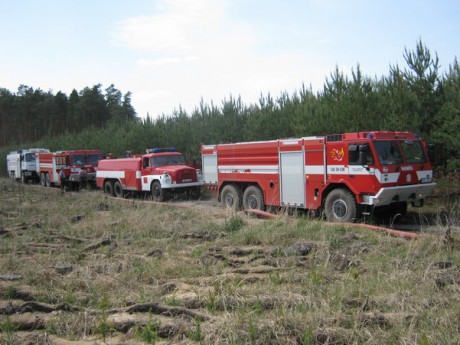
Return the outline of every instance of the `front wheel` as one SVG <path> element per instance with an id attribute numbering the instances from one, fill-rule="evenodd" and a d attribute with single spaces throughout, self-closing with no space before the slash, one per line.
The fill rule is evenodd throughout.
<path id="1" fill-rule="evenodd" d="M 164 192 L 159 181 L 154 181 L 151 186 L 151 192 L 153 200 L 154 201 L 160 202 L 164 200 Z"/>
<path id="2" fill-rule="evenodd" d="M 224 207 L 228 209 L 230 209 L 234 211 L 239 211 L 241 208 L 241 192 L 239 188 L 233 185 L 227 185 L 222 189 L 221 196 L 221 202 Z"/>
<path id="3" fill-rule="evenodd" d="M 201 194 L 201 189 L 198 185 L 198 187 L 193 187 L 189 190 L 187 192 L 188 197 L 193 200 L 198 200 L 200 198 Z"/>
<path id="4" fill-rule="evenodd" d="M 265 206 L 264 201 L 264 197 L 262 192 L 261 189 L 256 186 L 248 186 L 244 192 L 243 197 L 243 207 L 245 210 L 249 210 L 253 209 L 258 210 L 264 210 Z"/>
<path id="5" fill-rule="evenodd" d="M 327 195 L 325 203 L 325 211 L 327 220 L 331 222 L 350 222 L 356 218 L 357 214 L 357 207 L 354 195 L 348 190 L 342 188 L 338 188 L 333 190 Z"/>

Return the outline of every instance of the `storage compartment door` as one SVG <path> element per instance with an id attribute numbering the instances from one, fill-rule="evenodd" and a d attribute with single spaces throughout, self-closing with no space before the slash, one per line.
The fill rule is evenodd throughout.
<path id="1" fill-rule="evenodd" d="M 280 155 L 281 195 L 281 205 L 285 205 L 305 208 L 305 184 L 304 163 L 303 152 L 281 152 Z"/>
<path id="2" fill-rule="evenodd" d="M 203 155 L 202 158 L 202 162 L 204 182 L 207 184 L 217 184 L 218 180 L 217 158 L 217 155 Z"/>

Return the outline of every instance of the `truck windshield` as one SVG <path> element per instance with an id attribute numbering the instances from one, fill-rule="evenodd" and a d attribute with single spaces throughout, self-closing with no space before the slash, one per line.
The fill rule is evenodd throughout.
<path id="1" fill-rule="evenodd" d="M 382 165 L 389 165 L 402 164 L 403 162 L 401 153 L 399 147 L 398 143 L 395 141 L 375 141 L 375 146 L 379 160 Z"/>
<path id="2" fill-rule="evenodd" d="M 426 157 L 424 151 L 420 142 L 418 141 L 408 140 L 406 140 L 401 142 L 401 147 L 407 164 L 419 164 L 426 163 Z"/>
<path id="3" fill-rule="evenodd" d="M 35 157 L 35 153 L 26 153 L 25 156 L 25 161 L 28 162 L 35 162 L 36 158 Z"/>
<path id="4" fill-rule="evenodd" d="M 97 164 L 100 159 L 101 161 L 102 155 L 100 154 L 91 154 L 87 156 L 87 164 L 91 164 L 92 165 Z"/>
<path id="5" fill-rule="evenodd" d="M 83 155 L 71 155 L 71 160 L 73 165 L 81 165 L 85 164 L 85 156 Z"/>
<path id="6" fill-rule="evenodd" d="M 181 155 L 167 155 L 165 156 L 160 156 L 152 157 L 151 160 L 150 165 L 153 166 L 157 167 L 162 166 L 181 165 L 185 165 L 185 160 L 183 156 Z"/>

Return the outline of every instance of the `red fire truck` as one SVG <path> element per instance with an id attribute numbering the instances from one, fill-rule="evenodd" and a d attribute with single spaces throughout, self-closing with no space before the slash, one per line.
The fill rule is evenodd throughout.
<path id="1" fill-rule="evenodd" d="M 218 191 L 218 198 L 225 207 L 237 210 L 241 208 L 262 210 L 267 206 L 280 206 L 323 211 L 329 221 L 340 222 L 352 221 L 374 210 L 382 210 L 386 209 L 404 213 L 409 201 L 415 206 L 421 206 L 425 197 L 430 194 L 435 185 L 432 180 L 432 169 L 426 150 L 426 144 L 415 134 L 408 132 L 358 132 L 327 136 L 215 145 L 202 145 L 202 161 L 204 182 Z"/>
<path id="2" fill-rule="evenodd" d="M 147 150 L 148 154 L 133 157 L 116 159 L 106 159 L 99 162 L 96 178 L 97 186 L 104 189 L 107 194 L 117 197 L 122 197 L 129 192 L 150 192 L 154 201 L 163 201 L 169 193 L 187 192 L 193 198 L 199 198 L 201 190 L 203 184 L 201 170 L 187 166 L 183 155 L 172 148 L 154 148 L 156 149 Z"/>
<path id="3" fill-rule="evenodd" d="M 42 185 L 47 187 L 60 184 L 59 174 L 61 170 L 64 170 L 67 182 L 71 185 L 78 187 L 85 184 L 95 185 L 96 170 L 98 161 L 102 158 L 102 153 L 98 150 L 73 150 L 71 151 L 60 151 L 48 153 L 40 153 L 36 155 L 37 159 L 37 172 L 40 177 L 40 181 Z"/>

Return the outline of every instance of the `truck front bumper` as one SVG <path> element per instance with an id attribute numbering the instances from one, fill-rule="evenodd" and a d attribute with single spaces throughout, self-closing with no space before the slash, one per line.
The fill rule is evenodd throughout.
<path id="1" fill-rule="evenodd" d="M 424 199 L 426 196 L 430 195 L 432 191 L 436 185 L 436 183 L 428 183 L 426 184 L 422 184 L 381 188 L 378 193 L 374 196 L 365 196 L 362 204 L 372 205 L 377 206 L 384 206 L 389 205 L 395 202 L 417 202 Z"/>
<path id="2" fill-rule="evenodd" d="M 204 182 L 199 181 L 201 182 L 180 183 L 174 183 L 168 184 L 164 183 L 161 184 L 161 188 L 166 189 L 176 189 L 192 187 L 199 187 L 205 184 L 204 183 Z"/>
<path id="3" fill-rule="evenodd" d="M 78 173 L 76 174 L 71 174 L 69 177 L 69 181 L 74 182 L 79 182 L 83 180 L 90 181 L 95 181 L 96 179 L 96 173 Z"/>

